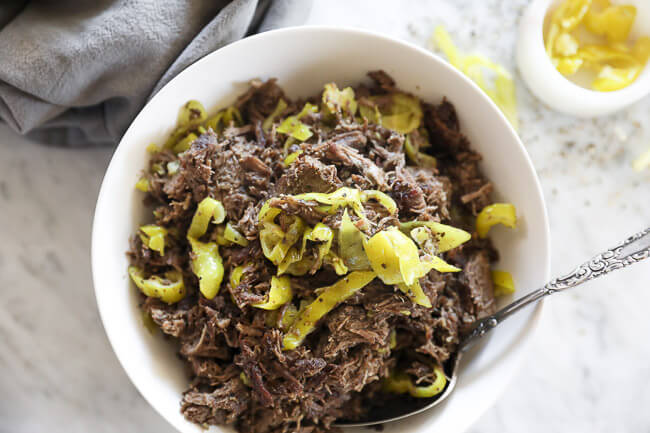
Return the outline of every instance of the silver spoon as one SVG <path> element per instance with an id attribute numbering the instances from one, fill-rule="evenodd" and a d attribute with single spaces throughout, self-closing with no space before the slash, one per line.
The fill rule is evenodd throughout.
<path id="1" fill-rule="evenodd" d="M 337 426 L 345 427 L 368 426 L 402 419 L 429 409 L 443 402 L 451 393 L 454 389 L 458 379 L 458 368 L 462 355 L 475 345 L 477 341 L 510 316 L 546 296 L 581 284 L 598 277 L 648 258 L 650 254 L 650 227 L 626 239 L 619 245 L 600 254 L 583 264 L 567 275 L 554 279 L 541 288 L 532 292 L 510 304 L 493 314 L 477 321 L 470 325 L 461 336 L 456 355 L 447 362 L 446 371 L 449 378 L 444 392 L 435 397 L 424 399 L 415 407 L 390 408 L 382 407 L 380 412 L 371 413 L 367 419 L 357 422 L 338 422 Z"/>

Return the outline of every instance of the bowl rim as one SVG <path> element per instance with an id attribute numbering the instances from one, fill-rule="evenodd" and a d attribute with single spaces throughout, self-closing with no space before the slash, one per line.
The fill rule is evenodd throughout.
<path id="1" fill-rule="evenodd" d="M 540 181 L 529 154 L 515 130 L 502 112 L 496 105 L 475 83 L 436 54 L 412 43 L 369 30 L 351 27 L 323 25 L 304 25 L 287 27 L 253 35 L 234 42 L 218 49 L 195 61 L 164 85 L 154 96 L 150 98 L 134 118 L 120 140 L 112 156 L 102 180 L 92 222 L 91 243 L 91 270 L 95 297 L 101 321 L 110 344 L 124 372 L 146 402 L 164 419 L 180 432 L 185 430 L 181 425 L 168 417 L 144 389 L 144 385 L 134 374 L 133 370 L 126 367 L 126 354 L 114 343 L 120 338 L 111 325 L 111 319 L 102 300 L 101 285 L 96 272 L 102 265 L 97 247 L 100 234 L 98 220 L 107 197 L 106 186 L 120 169 L 114 163 L 126 149 L 124 140 L 139 121 L 143 112 L 148 106 L 153 105 L 167 93 L 175 82 L 183 80 L 187 72 L 201 67 L 210 58 L 225 50 L 235 50 L 259 39 L 287 34 L 332 33 L 353 37 L 358 36 L 372 38 L 381 43 L 399 44 L 404 50 L 410 50 L 433 59 L 469 85 L 474 89 L 476 98 L 483 98 L 501 118 L 508 131 L 521 150 L 526 164 L 526 169 L 532 173 L 534 190 L 542 210 L 541 220 L 546 253 L 543 272 L 547 280 L 550 276 L 551 242 L 547 207 Z M 495 389 L 494 395 L 499 395 L 512 380 L 515 372 L 519 370 L 529 346 L 539 327 L 544 307 L 544 299 L 533 308 L 522 334 L 527 337 L 518 342 L 519 352 L 511 359 L 513 372 L 508 379 L 502 382 L 500 389 Z M 486 405 L 483 410 L 477 412 L 471 420 L 465 423 L 465 427 L 469 427 L 490 405 Z M 496 397 L 490 403 L 497 402 Z"/>

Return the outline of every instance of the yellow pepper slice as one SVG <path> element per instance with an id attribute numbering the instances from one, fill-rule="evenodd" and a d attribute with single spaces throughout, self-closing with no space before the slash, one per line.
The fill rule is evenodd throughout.
<path id="1" fill-rule="evenodd" d="M 260 241 L 265 257 L 270 258 L 272 255 L 276 245 L 278 245 L 283 239 L 285 235 L 284 231 L 278 225 L 273 223 L 265 222 L 262 229 L 259 231 L 259 235 Z"/>
<path id="2" fill-rule="evenodd" d="M 229 281 L 232 288 L 236 288 L 240 284 L 244 269 L 249 265 L 247 264 L 245 265 L 241 265 L 236 267 L 230 272 Z"/>
<path id="3" fill-rule="evenodd" d="M 330 113 L 347 113 L 351 116 L 354 116 L 357 110 L 357 104 L 354 91 L 350 86 L 340 91 L 335 83 L 329 83 L 324 86 L 324 90 L 322 94 L 322 103 Z"/>
<path id="4" fill-rule="evenodd" d="M 462 269 L 449 264 L 439 257 L 433 256 L 425 260 L 422 260 L 422 266 L 423 270 L 421 271 L 425 276 L 432 268 L 441 273 L 450 272 L 458 272 Z"/>
<path id="5" fill-rule="evenodd" d="M 160 147 L 159 147 L 154 143 L 150 143 L 146 148 L 147 153 L 152 154 L 152 155 L 157 153 L 161 151 Z"/>
<path id="6" fill-rule="evenodd" d="M 398 230 L 393 228 L 381 231 L 372 236 L 364 245 L 364 249 L 373 270 L 382 281 L 387 284 L 395 284 L 404 283 L 410 286 L 419 277 L 420 265 L 417 246 L 411 240 Z"/>
<path id="7" fill-rule="evenodd" d="M 180 108 L 179 113 L 177 119 L 177 125 L 182 127 L 193 126 L 197 126 L 204 121 L 207 117 L 207 113 L 202 103 L 196 100 L 190 100 L 184 105 Z"/>
<path id="8" fill-rule="evenodd" d="M 346 266 L 351 270 L 367 270 L 371 268 L 368 258 L 364 250 L 365 235 L 353 224 L 346 209 L 343 214 L 338 234 L 339 255 L 343 260 Z"/>
<path id="9" fill-rule="evenodd" d="M 319 289 L 321 294 L 299 314 L 297 318 L 283 338 L 283 350 L 292 350 L 299 346 L 307 335 L 314 330 L 317 322 L 340 303 L 344 301 L 370 283 L 377 275 L 373 272 L 356 271 L 349 274 L 332 285 Z"/>
<path id="10" fill-rule="evenodd" d="M 260 223 L 269 222 L 273 222 L 276 216 L 281 213 L 281 209 L 277 208 L 270 207 L 270 200 L 267 200 L 263 205 L 260 210 L 258 214 L 258 220 Z"/>
<path id="11" fill-rule="evenodd" d="M 142 226 L 139 229 L 141 233 L 139 235 L 143 243 L 150 249 L 158 252 L 162 256 L 164 255 L 165 241 L 165 237 L 168 233 L 166 229 L 157 225 L 150 224 Z"/>
<path id="12" fill-rule="evenodd" d="M 386 208 L 389 213 L 394 214 L 397 210 L 397 206 L 393 199 L 381 191 L 373 190 L 366 190 L 362 191 L 357 189 L 347 187 L 343 187 L 331 193 L 307 193 L 295 195 L 294 198 L 301 200 L 314 201 L 326 205 L 321 210 L 331 214 L 335 213 L 339 209 L 343 207 L 351 207 L 357 216 L 365 220 L 365 216 L 362 204 L 372 199 L 376 200 Z"/>
<path id="13" fill-rule="evenodd" d="M 192 142 L 198 138 L 197 134 L 192 133 L 190 133 L 176 143 L 173 148 L 173 152 L 178 154 L 188 150 L 191 146 Z"/>
<path id="14" fill-rule="evenodd" d="M 513 204 L 506 203 L 494 203 L 483 208 L 477 217 L 476 222 L 476 227 L 477 233 L 480 238 L 485 238 L 491 227 L 497 224 L 501 224 L 511 228 L 516 227 L 516 210 Z"/>
<path id="15" fill-rule="evenodd" d="M 493 270 L 491 273 L 492 279 L 494 286 L 494 296 L 502 296 L 511 294 L 515 292 L 515 288 L 514 281 L 512 276 L 509 272 L 497 270 Z"/>
<path id="16" fill-rule="evenodd" d="M 199 238 L 206 233 L 210 220 L 212 219 L 216 225 L 223 222 L 225 218 L 225 210 L 223 206 L 219 201 L 209 197 L 206 197 L 198 204 L 197 209 L 192 219 L 187 235 L 193 238 Z"/>
<path id="17" fill-rule="evenodd" d="M 426 308 L 431 308 L 432 306 L 430 299 L 426 295 L 423 290 L 418 280 L 416 280 L 412 285 L 408 285 L 401 283 L 397 285 L 400 290 L 408 296 L 414 303 L 422 306 Z"/>
<path id="18" fill-rule="evenodd" d="M 564 0 L 553 13 L 551 20 L 551 25 L 557 25 L 562 31 L 567 32 L 575 29 L 583 20 L 590 8 L 592 0 Z"/>
<path id="19" fill-rule="evenodd" d="M 272 125 L 276 118 L 286 110 L 287 104 L 284 99 L 280 98 L 275 108 L 271 114 L 263 121 L 262 125 L 262 129 L 266 132 L 270 130 Z"/>
<path id="20" fill-rule="evenodd" d="M 389 347 L 391 350 L 394 349 L 397 345 L 397 333 L 395 329 L 391 329 L 389 336 Z"/>
<path id="21" fill-rule="evenodd" d="M 298 316 L 299 312 L 297 308 L 293 304 L 289 304 L 283 312 L 279 322 L 279 327 L 284 330 L 285 329 L 289 329 L 290 327 L 295 321 Z"/>
<path id="22" fill-rule="evenodd" d="M 146 279 L 144 278 L 142 269 L 131 265 L 128 269 L 129 276 L 135 284 L 146 296 L 158 298 L 167 303 L 172 304 L 181 300 L 185 297 L 186 291 L 181 273 L 177 271 L 170 271 L 166 272 L 164 278 L 155 275 Z"/>
<path id="23" fill-rule="evenodd" d="M 193 272 L 199 279 L 199 284 L 200 292 L 208 299 L 212 299 L 218 294 L 224 273 L 223 262 L 218 250 L 218 245 L 214 242 L 204 243 L 188 236 L 193 255 L 191 262 Z"/>
<path id="24" fill-rule="evenodd" d="M 450 64 L 458 69 L 462 70 L 463 68 L 462 61 L 463 63 L 463 57 L 453 42 L 449 34 L 443 26 L 437 26 L 434 30 L 431 40 L 432 44 L 438 47 L 445 55 Z"/>
<path id="25" fill-rule="evenodd" d="M 456 272 L 460 269 L 450 265 L 436 255 L 424 260 L 420 260 L 417 247 L 411 239 L 395 227 L 378 232 L 363 245 L 373 270 L 382 281 L 387 284 L 402 284 L 406 287 L 410 288 L 417 284 L 419 287 L 418 279 L 424 276 L 433 269 L 442 272 Z"/>
<path id="26" fill-rule="evenodd" d="M 437 248 L 436 252 L 442 253 L 457 247 L 471 239 L 471 234 L 461 229 L 440 223 L 431 221 L 411 221 L 409 222 L 401 223 L 400 228 L 401 230 L 411 234 L 413 237 L 413 228 L 424 227 L 429 229 L 437 242 Z M 418 235 L 419 239 L 413 238 L 421 245 L 427 239 L 422 239 L 422 235 Z M 428 237 L 428 234 L 424 235 Z"/>
<path id="27" fill-rule="evenodd" d="M 419 143 L 419 139 L 416 139 L 412 133 L 406 135 L 406 138 L 404 144 L 404 149 L 407 156 L 412 162 L 418 166 L 425 167 L 437 167 L 437 159 L 430 155 L 423 153 L 419 151 Z"/>
<path id="28" fill-rule="evenodd" d="M 165 170 L 162 164 L 158 163 L 153 163 L 151 169 L 151 173 L 155 173 L 161 175 L 161 176 L 165 174 Z"/>
<path id="29" fill-rule="evenodd" d="M 291 301 L 293 295 L 289 277 L 285 276 L 281 277 L 277 277 L 273 276 L 271 282 L 271 287 L 269 292 L 267 301 L 260 303 L 252 304 L 254 307 L 267 310 L 276 310 L 286 303 Z"/>
<path id="30" fill-rule="evenodd" d="M 233 246 L 233 241 L 229 240 L 224 236 L 226 228 L 224 224 L 221 224 L 216 226 L 215 233 L 216 243 L 220 246 Z"/>
<path id="31" fill-rule="evenodd" d="M 295 247 L 290 248 L 278 265 L 278 275 L 285 273 L 289 273 L 296 276 L 303 275 L 308 271 L 313 268 L 317 269 L 321 267 L 323 261 L 330 251 L 334 234 L 331 228 L 322 223 L 319 223 L 313 228 L 306 227 L 302 236 L 302 245 L 300 249 Z M 303 259 L 307 244 L 307 241 L 322 243 L 318 247 L 318 256 L 315 262 L 310 256 Z"/>
<path id="32" fill-rule="evenodd" d="M 577 54 L 579 47 L 579 43 L 577 39 L 569 33 L 562 33 L 555 39 L 554 51 L 558 54 L 562 56 L 571 56 Z"/>
<path id="33" fill-rule="evenodd" d="M 381 124 L 387 128 L 405 134 L 417 129 L 422 121 L 422 109 L 419 98 L 404 93 L 393 93 L 393 102 L 386 111 L 381 113 Z"/>
<path id="34" fill-rule="evenodd" d="M 189 144 L 197 137 L 192 133 L 193 138 L 187 139 L 188 132 L 199 127 L 207 118 L 207 113 L 201 102 L 194 100 L 190 100 L 179 109 L 179 113 L 177 119 L 177 126 L 166 141 L 163 147 L 167 149 L 175 148 L 175 151 L 178 153 L 189 148 Z"/>
<path id="35" fill-rule="evenodd" d="M 642 36 L 637 39 L 634 44 L 632 48 L 632 54 L 641 64 L 645 64 L 648 60 L 650 56 L 650 37 Z"/>
<path id="36" fill-rule="evenodd" d="M 150 189 L 149 180 L 143 177 L 138 180 L 135 185 L 135 188 L 143 192 L 148 192 Z"/>
<path id="37" fill-rule="evenodd" d="M 297 151 L 290 154 L 285 158 L 283 162 L 285 166 L 289 166 L 290 165 L 297 159 L 299 155 L 303 153 L 302 149 Z"/>
<path id="38" fill-rule="evenodd" d="M 337 275 L 344 275 L 348 273 L 349 269 L 341 258 L 337 254 L 330 250 L 325 256 L 324 262 L 329 264 L 333 267 Z"/>
<path id="39" fill-rule="evenodd" d="M 584 24 L 588 30 L 596 34 L 606 36 L 609 42 L 622 42 L 627 40 L 636 16 L 637 10 L 635 6 L 631 5 L 612 5 L 599 12 L 591 8 L 587 13 L 584 20 Z"/>
<path id="40" fill-rule="evenodd" d="M 229 106 L 231 107 L 226 108 L 225 113 L 224 111 L 223 121 L 226 126 L 228 126 L 233 123 L 235 126 L 239 126 L 243 125 L 243 119 L 239 109 L 233 106 Z"/>
<path id="41" fill-rule="evenodd" d="M 447 380 L 443 370 L 438 366 L 434 366 L 434 372 L 436 373 L 436 377 L 433 383 L 427 386 L 417 386 L 412 382 L 407 374 L 403 373 L 396 373 L 392 375 L 384 381 L 383 388 L 386 392 L 401 394 L 408 393 L 412 396 L 418 398 L 430 398 L 442 392 L 446 386 Z"/>
<path id="42" fill-rule="evenodd" d="M 321 243 L 318 247 L 318 260 L 322 262 L 327 253 L 330 251 L 334 234 L 331 228 L 326 225 L 322 223 L 317 223 L 314 227 L 309 233 L 305 233 L 304 238 L 307 241 L 317 242 Z"/>
<path id="43" fill-rule="evenodd" d="M 301 237 L 305 230 L 305 226 L 302 220 L 298 217 L 294 217 L 294 221 L 289 227 L 285 234 L 280 227 L 272 223 L 264 223 L 264 227 L 260 232 L 260 239 L 265 256 L 273 263 L 277 266 L 282 262 L 290 249 Z M 266 236 L 268 232 L 270 235 Z"/>
<path id="44" fill-rule="evenodd" d="M 300 263 L 303 257 L 304 251 L 300 250 L 294 246 L 295 247 L 290 248 L 281 263 L 277 265 L 277 275 L 282 275 L 286 273 L 297 276 L 303 275 L 311 269 L 312 263 Z"/>
<path id="45" fill-rule="evenodd" d="M 236 126 L 240 126 L 244 123 L 240 111 L 235 107 L 231 106 L 218 112 L 218 113 L 206 120 L 204 124 L 206 128 L 210 128 L 216 132 L 222 132 L 224 128 L 232 124 Z"/>
<path id="46" fill-rule="evenodd" d="M 375 119 L 375 107 L 370 107 L 362 106 L 361 112 L 362 116 L 368 118 L 369 121 L 374 121 L 391 130 L 404 134 L 408 134 L 420 126 L 423 116 L 421 105 L 419 99 L 413 96 L 404 93 L 396 92 L 391 95 L 391 103 L 385 106 L 379 106 L 378 109 L 380 114 L 379 119 Z M 368 97 L 370 101 L 375 102 L 379 97 Z M 380 97 L 385 99 L 385 96 Z"/>
<path id="47" fill-rule="evenodd" d="M 391 214 L 395 214 L 397 211 L 397 206 L 395 202 L 391 197 L 384 193 L 380 191 L 376 190 L 364 190 L 360 192 L 360 199 L 362 203 L 366 203 L 368 201 L 372 199 L 376 200 L 379 203 Z"/>
<path id="48" fill-rule="evenodd" d="M 627 68 L 639 66 L 639 63 L 631 53 L 618 47 L 613 47 L 602 45 L 584 45 L 578 49 L 578 56 L 583 59 L 588 66 L 596 68 L 600 67 L 603 65 L 609 65 L 621 68 Z"/>
<path id="49" fill-rule="evenodd" d="M 370 106 L 366 105 L 359 105 L 359 123 L 363 123 L 363 118 L 367 119 L 369 123 L 381 125 L 381 114 L 378 107 L 374 103 Z"/>
<path id="50" fill-rule="evenodd" d="M 241 246 L 247 246 L 249 242 L 241 233 L 234 228 L 230 222 L 227 222 L 225 228 L 223 235 L 225 239 L 233 243 L 237 244 Z"/>
<path id="51" fill-rule="evenodd" d="M 358 189 L 343 187 L 332 193 L 307 193 L 295 195 L 294 198 L 301 200 L 314 201 L 323 204 L 328 205 L 324 210 L 330 213 L 335 213 L 339 208 L 348 206 L 351 207 L 360 218 L 364 217 L 363 209 L 361 205 L 361 193 Z"/>
<path id="52" fill-rule="evenodd" d="M 584 59 L 577 56 L 577 55 L 575 56 L 564 57 L 557 59 L 553 59 L 557 70 L 563 75 L 568 76 L 575 74 L 584 64 Z"/>
<path id="53" fill-rule="evenodd" d="M 318 107 L 311 104 L 307 103 L 303 109 L 298 115 L 287 117 L 280 125 L 277 129 L 277 132 L 285 134 L 301 141 L 305 141 L 313 135 L 309 126 L 301 122 L 300 118 L 310 112 L 318 112 Z"/>
<path id="54" fill-rule="evenodd" d="M 615 68 L 608 65 L 604 65 L 592 83 L 592 89 L 599 91 L 606 92 L 619 90 L 626 87 L 630 84 L 635 81 L 638 76 L 641 72 L 641 67 L 639 66 L 627 68 Z"/>
<path id="55" fill-rule="evenodd" d="M 480 55 L 463 55 L 452 42 L 451 38 L 443 26 L 438 26 L 434 31 L 431 40 L 432 45 L 438 47 L 446 56 L 450 64 L 458 69 L 472 80 L 494 101 L 516 130 L 518 129 L 518 119 L 516 97 L 514 80 L 509 72 L 500 65 Z M 490 71 L 495 77 L 493 86 L 489 85 L 484 76 L 483 69 Z M 553 41 L 558 30 L 555 25 Z"/>
<path id="56" fill-rule="evenodd" d="M 591 5 L 591 0 L 566 0 L 558 6 L 556 10 L 551 14 L 550 26 L 546 36 L 545 43 L 548 56 L 552 59 L 556 58 L 555 53 L 555 46 L 558 36 L 562 33 L 567 33 L 573 30 L 580 24 L 587 13 Z"/>

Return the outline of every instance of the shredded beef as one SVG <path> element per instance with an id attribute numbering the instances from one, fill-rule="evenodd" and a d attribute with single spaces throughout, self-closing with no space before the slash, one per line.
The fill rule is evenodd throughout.
<path id="1" fill-rule="evenodd" d="M 332 192 L 342 186 L 342 181 L 338 178 L 336 168 L 330 165 L 326 165 L 316 158 L 306 155 L 300 155 L 296 161 L 288 168 L 278 181 L 277 186 L 277 192 L 284 194 L 298 194 L 312 192 L 316 192 L 327 193 Z"/>
<path id="2" fill-rule="evenodd" d="M 313 134 L 303 143 L 277 131 L 282 119 L 301 112 L 305 101 L 291 101 L 274 80 L 256 82 L 235 102 L 243 120 L 206 131 L 194 131 L 199 135 L 185 152 L 178 154 L 166 149 L 153 154 L 145 177 L 150 184 L 145 203 L 153 208 L 156 223 L 169 229 L 163 255 L 148 248 L 138 235 L 132 238 L 128 259 L 148 276 L 175 270 L 182 274 L 188 295 L 181 301 L 171 305 L 141 294 L 141 307 L 166 336 L 175 342 L 178 356 L 187 363 L 189 385 L 181 400 L 181 411 L 188 420 L 203 425 L 231 425 L 239 431 L 249 433 L 326 433 L 337 419 L 357 420 L 396 401 L 382 390 L 382 382 L 397 368 L 425 385 L 435 379 L 432 365 L 444 365 L 456 351 L 461 326 L 493 312 L 495 305 L 489 265 L 497 256 L 489 241 L 474 239 L 441 256 L 463 270 L 457 273 L 430 272 L 419 281 L 433 308 L 417 305 L 398 288 L 376 279 L 333 309 L 315 324 L 316 328 L 295 350 L 283 350 L 283 338 L 289 327 L 284 321 L 319 295 L 319 288 L 329 286 L 341 278 L 327 259 L 322 266 L 317 245 L 306 241 L 303 254 L 316 262 L 306 274 L 290 276 L 293 300 L 272 312 L 255 307 L 268 301 L 272 278 L 278 269 L 266 258 L 258 235 L 263 227 L 257 216 L 264 202 L 283 211 L 275 222 L 284 231 L 297 216 L 309 227 L 321 222 L 336 231 L 340 226 L 344 209 L 328 212 L 319 202 L 294 198 L 301 193 L 330 193 L 342 187 L 382 191 L 394 199 L 399 211 L 393 214 L 373 199 L 363 204 L 366 236 L 410 220 L 438 221 L 471 230 L 474 215 L 491 201 L 492 186 L 479 169 L 480 158 L 461 131 L 454 107 L 446 98 L 439 104 L 422 103 L 424 118 L 418 134 L 428 137 L 430 145 L 421 149 L 438 160 L 437 168 L 418 167 L 404 155 L 405 135 L 359 118 L 322 110 L 305 114 L 301 119 Z M 225 272 L 219 293 L 210 300 L 202 295 L 191 264 L 193 254 L 185 236 L 199 202 L 209 196 L 222 202 L 227 220 L 248 242 L 224 245 L 218 225 L 211 223 L 202 241 L 218 242 Z M 359 105 L 383 107 L 390 102 L 390 94 L 399 91 L 393 79 L 381 70 L 368 73 L 374 84 L 354 88 Z M 282 98 L 288 107 L 269 125 L 264 121 L 276 108 Z M 283 161 L 289 152 L 299 155 L 291 164 Z M 241 278 L 234 282 L 230 275 L 241 266 Z M 360 228 L 364 223 L 354 214 L 352 219 Z M 321 95 L 306 100 L 318 105 Z M 335 236 L 331 249 L 337 252 L 338 240 Z"/>

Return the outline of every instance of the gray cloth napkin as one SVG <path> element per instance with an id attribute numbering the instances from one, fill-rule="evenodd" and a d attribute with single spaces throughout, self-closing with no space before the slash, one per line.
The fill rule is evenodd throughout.
<path id="1" fill-rule="evenodd" d="M 196 60 L 211 52 L 248 34 L 304 22 L 311 8 L 311 0 L 70 0 L 50 1 L 2 0 L 0 7 L 0 118 L 18 132 L 39 141 L 54 145 L 83 146 L 117 143 L 132 120 L 148 99 L 173 77 Z"/>

